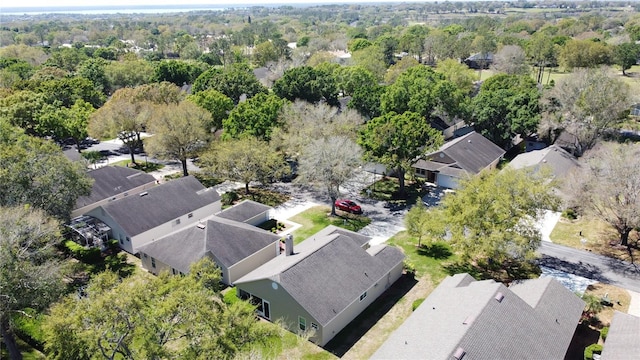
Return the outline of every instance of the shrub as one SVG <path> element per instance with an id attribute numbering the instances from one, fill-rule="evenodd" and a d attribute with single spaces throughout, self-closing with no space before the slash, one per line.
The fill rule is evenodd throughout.
<path id="1" fill-rule="evenodd" d="M 234 191 L 230 191 L 225 193 L 221 195 L 221 201 L 223 205 L 231 205 L 236 201 L 239 199 L 239 195 Z"/>
<path id="2" fill-rule="evenodd" d="M 41 326 L 44 316 L 35 312 L 33 309 L 28 308 L 23 311 L 28 315 L 18 313 L 11 317 L 15 327 L 15 332 L 19 337 L 30 345 L 40 351 L 44 351 L 44 334 Z"/>
<path id="3" fill-rule="evenodd" d="M 98 262 L 101 258 L 101 249 L 93 247 L 91 248 L 86 248 L 82 246 L 71 240 L 68 240 L 64 242 L 65 249 L 75 258 L 83 262 L 88 263 L 93 263 Z"/>
<path id="4" fill-rule="evenodd" d="M 241 300 L 237 297 L 235 289 L 229 289 L 223 296 L 223 300 L 227 305 L 231 305 Z"/>
<path id="5" fill-rule="evenodd" d="M 587 360 L 592 360 L 594 354 L 601 354 L 603 346 L 599 344 L 592 344 L 585 348 L 584 353 L 584 359 Z"/>
<path id="6" fill-rule="evenodd" d="M 425 299 L 416 299 L 412 304 L 412 311 L 414 311 L 422 304 Z"/>
<path id="7" fill-rule="evenodd" d="M 568 208 L 562 212 L 562 216 L 568 219 L 572 220 L 576 220 L 578 216 L 575 210 L 571 208 Z"/>
<path id="8" fill-rule="evenodd" d="M 601 331 L 600 330 L 600 335 L 603 340 L 604 341 L 605 341 L 608 335 L 609 327 L 603 327 Z"/>
<path id="9" fill-rule="evenodd" d="M 415 276 L 415 265 L 412 263 L 408 261 L 404 261 L 403 266 L 403 268 L 407 274 L 411 276 Z"/>

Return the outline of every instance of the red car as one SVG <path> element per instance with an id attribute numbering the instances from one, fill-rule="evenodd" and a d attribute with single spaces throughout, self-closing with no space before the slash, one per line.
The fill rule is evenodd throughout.
<path id="1" fill-rule="evenodd" d="M 362 211 L 361 207 L 354 202 L 350 200 L 346 199 L 339 199 L 335 201 L 335 207 L 339 209 L 340 210 L 356 214 L 362 214 L 363 211 Z"/>

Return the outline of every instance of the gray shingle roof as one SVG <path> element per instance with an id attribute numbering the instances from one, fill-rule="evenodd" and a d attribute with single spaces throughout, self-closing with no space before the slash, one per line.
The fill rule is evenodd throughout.
<path id="1" fill-rule="evenodd" d="M 635 316 L 616 311 L 613 317 L 607 338 L 604 344 L 602 354 L 602 360 L 626 360 L 637 359 L 640 354 L 640 318 Z"/>
<path id="2" fill-rule="evenodd" d="M 509 166 L 515 169 L 519 169 L 531 167 L 537 169 L 543 166 L 549 166 L 553 172 L 554 176 L 560 178 L 566 175 L 571 170 L 579 165 L 579 163 L 575 157 L 560 147 L 555 145 L 550 146 L 540 150 L 536 150 L 517 155 L 509 164 Z"/>
<path id="3" fill-rule="evenodd" d="M 515 291 L 491 280 L 476 281 L 466 274 L 458 274 L 443 281 L 431 294 L 389 338 L 372 358 L 377 359 L 451 359 L 455 351 L 462 347 L 465 353 L 464 360 L 481 359 L 563 359 L 570 343 L 585 303 L 575 295 L 551 278 L 530 280 L 512 287 Z"/>
<path id="4" fill-rule="evenodd" d="M 151 175 L 138 170 L 120 166 L 106 166 L 87 172 L 88 176 L 94 180 L 90 196 L 82 196 L 77 199 L 75 208 L 78 209 L 112 197 L 143 185 L 155 182 L 155 178 Z"/>
<path id="5" fill-rule="evenodd" d="M 217 214 L 217 216 L 223 218 L 241 222 L 244 222 L 260 214 L 272 209 L 272 207 L 256 202 L 249 200 L 245 200 L 234 206 L 226 209 Z"/>
<path id="6" fill-rule="evenodd" d="M 369 288 L 377 282 L 395 266 L 404 259 L 404 255 L 396 248 L 385 247 L 373 255 L 364 249 L 361 243 L 333 229 L 329 235 L 310 237 L 294 248 L 294 255 L 289 256 L 281 255 L 235 282 L 240 288 L 242 283 L 263 279 L 269 279 L 279 283 L 311 316 L 324 326 Z"/>
<path id="7" fill-rule="evenodd" d="M 138 250 L 185 273 L 189 271 L 190 265 L 199 260 L 210 252 L 222 264 L 218 264 L 228 268 L 258 251 L 280 240 L 280 236 L 259 228 L 239 222 L 213 216 L 200 225 L 194 225 L 182 230 L 168 235 L 149 244 L 143 246 Z"/>
<path id="8" fill-rule="evenodd" d="M 194 177 L 188 176 L 165 183 L 134 196 L 129 196 L 104 205 L 103 208 L 123 229 L 130 236 L 134 236 L 160 225 L 220 200 L 220 195 L 214 190 L 207 189 Z"/>
<path id="9" fill-rule="evenodd" d="M 505 151 L 475 131 L 445 143 L 439 150 L 427 156 L 427 160 L 419 160 L 413 166 L 430 170 L 437 170 L 444 173 L 452 168 L 450 172 L 452 175 L 456 174 L 460 175 L 464 172 L 476 174 L 504 155 Z"/>

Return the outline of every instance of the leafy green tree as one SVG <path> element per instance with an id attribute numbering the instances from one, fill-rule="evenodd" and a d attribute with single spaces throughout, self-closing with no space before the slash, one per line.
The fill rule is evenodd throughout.
<path id="1" fill-rule="evenodd" d="M 557 50 L 550 35 L 544 32 L 536 32 L 529 41 L 525 49 L 527 56 L 538 70 L 537 71 L 536 79 L 538 84 L 542 84 L 542 80 L 545 67 L 551 67 L 557 63 Z"/>
<path id="2" fill-rule="evenodd" d="M 337 104 L 337 87 L 335 79 L 328 73 L 324 71 L 315 69 L 309 66 L 302 66 L 289 69 L 284 72 L 283 76 L 274 83 L 273 88 L 274 93 L 280 97 L 292 101 L 299 99 L 312 103 L 316 103 L 322 100 L 324 100 L 333 105 Z"/>
<path id="3" fill-rule="evenodd" d="M 211 113 L 211 121 L 207 127 L 212 133 L 222 128 L 222 121 L 227 118 L 229 113 L 234 107 L 233 100 L 218 91 L 214 89 L 208 89 L 186 97 L 188 99 Z"/>
<path id="4" fill-rule="evenodd" d="M 477 74 L 465 64 L 453 59 L 444 59 L 446 60 L 439 61 L 436 68 L 436 71 L 444 75 L 445 79 L 451 82 L 465 94 L 470 94 L 474 88 L 474 82 L 478 80 Z"/>
<path id="5" fill-rule="evenodd" d="M 270 140 L 272 129 L 280 124 L 278 117 L 284 101 L 276 95 L 268 95 L 261 93 L 241 103 L 230 112 L 228 118 L 223 120 L 224 138 L 238 138 L 246 135 L 253 136 L 266 141 Z"/>
<path id="6" fill-rule="evenodd" d="M 288 169 L 288 165 L 284 160 L 267 142 L 251 137 L 246 137 L 238 139 L 231 139 L 227 141 L 221 141 L 214 143 L 210 149 L 202 155 L 201 161 L 206 172 L 225 179 L 241 182 L 245 185 L 245 193 L 250 194 L 249 185 L 251 181 L 259 181 L 266 184 L 287 174 Z"/>
<path id="7" fill-rule="evenodd" d="M 79 65 L 78 70 L 78 75 L 89 80 L 93 83 L 95 90 L 101 93 L 107 93 L 110 87 L 105 71 L 105 68 L 108 62 L 101 58 L 95 59 L 88 59 L 84 61 Z"/>
<path id="8" fill-rule="evenodd" d="M 188 176 L 187 159 L 194 156 L 206 146 L 209 134 L 207 127 L 211 122 L 211 115 L 204 109 L 191 102 L 185 101 L 179 104 L 159 105 L 154 108 L 153 115 L 148 123 L 148 128 L 153 135 L 146 140 L 146 148 L 149 155 L 163 159 L 177 160 L 181 162 L 183 170 L 183 176 Z"/>
<path id="9" fill-rule="evenodd" d="M 443 223 L 440 220 L 439 210 L 435 209 L 428 209 L 420 199 L 418 199 L 417 203 L 408 211 L 404 221 L 407 231 L 409 235 L 417 238 L 418 242 L 417 246 L 421 248 L 423 239 L 431 241 L 441 239 L 447 233 Z"/>
<path id="10" fill-rule="evenodd" d="M 383 55 L 383 60 L 387 67 L 395 63 L 395 53 L 399 45 L 399 42 L 397 38 L 390 34 L 385 34 L 380 36 L 374 41 L 374 45 L 375 45 L 379 48 Z"/>
<path id="11" fill-rule="evenodd" d="M 71 72 L 76 71 L 77 67 L 84 61 L 88 59 L 87 54 L 83 51 L 74 47 L 69 48 L 65 47 L 58 47 L 51 52 L 50 57 L 46 60 L 45 65 L 55 67 Z"/>
<path id="12" fill-rule="evenodd" d="M 384 76 L 384 82 L 387 84 L 393 84 L 399 76 L 403 73 L 409 68 L 413 67 L 420 66 L 420 63 L 414 58 L 410 56 L 404 56 L 401 60 L 390 66 L 388 70 Z"/>
<path id="13" fill-rule="evenodd" d="M 325 137 L 317 138 L 307 145 L 299 159 L 299 177 L 295 180 L 303 183 L 310 184 L 325 190 L 331 201 L 331 215 L 335 217 L 335 202 L 340 194 L 340 187 L 354 176 L 355 169 L 362 164 L 362 151 L 358 145 L 349 137 L 341 136 L 331 136 Z"/>
<path id="14" fill-rule="evenodd" d="M 402 50 L 407 52 L 418 57 L 418 62 L 422 64 L 422 56 L 424 52 L 424 48 L 425 40 L 429 30 L 426 26 L 422 25 L 413 25 L 406 29 L 406 31 L 401 35 L 400 39 L 399 46 Z"/>
<path id="15" fill-rule="evenodd" d="M 11 125 L 20 127 L 28 134 L 42 137 L 47 135 L 51 135 L 45 127 L 40 121 L 41 114 L 46 105 L 46 97 L 42 94 L 27 90 L 18 91 L 0 99 L 0 116 L 8 121 Z"/>
<path id="16" fill-rule="evenodd" d="M 383 79 L 387 69 L 387 65 L 384 60 L 384 54 L 382 49 L 377 46 L 370 46 L 354 52 L 351 59 L 354 65 L 359 66 L 366 69 L 375 76 L 379 82 Z"/>
<path id="17" fill-rule="evenodd" d="M 487 79 L 482 85 L 478 94 L 473 100 L 473 125 L 477 131 L 502 148 L 509 148 L 514 137 L 519 134 L 525 136 L 531 135 L 537 131 L 540 119 L 539 100 L 541 96 L 533 79 L 527 75 L 515 75 L 499 74 Z"/>
<path id="18" fill-rule="evenodd" d="M 361 38 L 356 38 L 349 42 L 347 49 L 351 52 L 353 52 L 361 50 L 367 47 L 372 45 L 372 44 L 369 40 Z"/>
<path id="19" fill-rule="evenodd" d="M 375 86 L 355 89 L 353 94 L 347 105 L 349 108 L 357 110 L 361 115 L 369 119 L 380 116 L 382 113 L 380 99 L 386 90 L 386 87 L 381 85 L 373 85 Z"/>
<path id="20" fill-rule="evenodd" d="M 543 171 L 538 172 L 506 169 L 501 171 L 494 170 L 486 171 L 462 181 L 456 193 L 447 195 L 441 203 L 442 214 L 440 219 L 446 226 L 451 237 L 449 241 L 459 253 L 463 261 L 472 261 L 479 267 L 491 270 L 505 269 L 509 277 L 513 276 L 510 271 L 532 260 L 542 240 L 535 223 L 542 215 L 542 209 L 554 209 L 558 203 L 549 183 L 547 173 Z"/>
<path id="21" fill-rule="evenodd" d="M 381 98 L 381 105 L 382 113 L 394 112 L 400 114 L 407 111 L 418 113 L 427 119 L 438 117 L 449 120 L 466 113 L 467 96 L 452 83 L 446 80 L 444 76 L 427 67 L 411 67 L 401 74 L 395 82 L 387 87 L 386 91 Z"/>
<path id="22" fill-rule="evenodd" d="M 629 69 L 637 63 L 638 57 L 640 54 L 640 46 L 634 43 L 623 43 L 614 47 L 613 52 L 613 62 L 617 65 L 621 67 L 623 75 L 627 75 L 625 71 Z"/>
<path id="23" fill-rule="evenodd" d="M 15 339 L 13 319 L 19 314 L 24 314 L 24 310 L 28 308 L 41 311 L 58 298 L 64 288 L 59 265 L 55 258 L 56 253 L 55 246 L 59 241 L 59 223 L 45 215 L 42 211 L 32 208 L 27 205 L 12 207 L 0 207 L 0 299 L 0 334 L 11 359 L 23 359 Z"/>
<path id="24" fill-rule="evenodd" d="M 82 166 L 67 159 L 57 145 L 48 141 L 26 135 L 19 129 L 11 126 L 5 121 L 0 120 L 0 206 L 14 206 L 28 204 L 43 210 L 50 215 L 64 220 L 68 219 L 78 197 L 88 195 L 91 189 L 91 182 Z"/>
<path id="25" fill-rule="evenodd" d="M 242 95 L 246 95 L 248 99 L 260 93 L 266 93 L 266 89 L 258 80 L 249 67 L 245 64 L 239 63 L 226 68 L 225 70 L 215 69 L 211 69 L 204 72 L 195 80 L 192 90 L 194 94 L 207 89 L 214 89 L 222 93 L 232 99 L 236 105 L 239 102 Z"/>
<path id="26" fill-rule="evenodd" d="M 552 142 L 556 141 L 556 137 L 564 131 L 573 138 L 573 151 L 575 155 L 580 156 L 587 150 L 593 147 L 605 130 L 611 128 L 620 123 L 626 118 L 633 100 L 630 94 L 630 88 L 626 83 L 610 74 L 606 68 L 600 69 L 581 69 L 574 71 L 572 76 L 559 80 L 550 91 L 545 92 L 542 103 L 544 111 L 543 118 L 538 131 Z"/>
<path id="27" fill-rule="evenodd" d="M 53 359 L 143 359 L 180 358 L 202 359 L 206 358 L 232 359 L 266 338 L 275 335 L 270 328 L 255 320 L 254 307 L 241 300 L 229 306 L 223 302 L 219 293 L 211 289 L 208 284 L 214 274 L 204 273 L 210 269 L 219 270 L 212 266 L 199 266 L 197 262 L 198 274 L 193 271 L 184 276 L 173 276 L 165 271 L 156 277 L 141 277 L 120 280 L 115 274 L 108 272 L 97 275 L 88 285 L 85 298 L 71 295 L 53 307 L 45 320 L 44 329 L 48 356 Z M 212 262 L 207 257 L 200 262 Z"/>
<path id="28" fill-rule="evenodd" d="M 154 80 L 157 82 L 167 81 L 179 86 L 193 83 L 205 70 L 207 64 L 176 60 L 166 60 L 156 63 L 154 70 Z"/>
<path id="29" fill-rule="evenodd" d="M 365 87 L 372 87 L 377 85 L 377 81 L 374 75 L 370 72 L 362 67 L 355 66 L 353 67 L 338 67 L 334 72 L 334 76 L 337 82 L 337 86 L 342 92 L 344 96 L 352 95 L 356 90 Z"/>
<path id="30" fill-rule="evenodd" d="M 43 124 L 50 129 L 50 133 L 55 135 L 59 139 L 65 139 L 72 138 L 79 153 L 81 152 L 80 143 L 88 137 L 88 124 L 90 116 L 95 110 L 92 105 L 79 98 L 71 108 L 62 107 L 57 109 L 51 110 L 41 116 Z"/>
<path id="31" fill-rule="evenodd" d="M 57 106 L 71 107 L 76 101 L 81 99 L 97 108 L 103 105 L 105 101 L 105 96 L 102 92 L 97 90 L 92 82 L 88 79 L 81 77 L 64 77 L 66 78 L 54 79 L 33 83 L 28 87 L 36 92 L 41 93 L 45 96 L 47 103 Z"/>
<path id="32" fill-rule="evenodd" d="M 610 64 L 611 60 L 611 47 L 607 46 L 606 43 L 590 41 L 591 40 L 571 40 L 564 45 L 559 52 L 558 59 L 561 66 L 568 70 L 571 70 L 575 68 L 593 68 L 602 65 Z"/>
<path id="33" fill-rule="evenodd" d="M 430 126 L 424 117 L 419 114 L 407 111 L 401 114 L 390 112 L 369 121 L 361 132 L 358 143 L 362 146 L 366 160 L 379 162 L 396 171 L 398 176 L 401 194 L 405 194 L 405 184 L 404 180 L 406 171 L 411 169 L 411 165 L 423 156 L 439 148 L 443 143 L 443 138 L 441 133 Z"/>
<path id="34" fill-rule="evenodd" d="M 125 61 L 117 61 L 111 62 L 105 66 L 105 75 L 110 86 L 109 92 L 125 87 L 134 87 L 145 84 L 149 84 L 153 81 L 154 73 L 154 69 L 150 62 L 142 60 L 129 60 Z"/>

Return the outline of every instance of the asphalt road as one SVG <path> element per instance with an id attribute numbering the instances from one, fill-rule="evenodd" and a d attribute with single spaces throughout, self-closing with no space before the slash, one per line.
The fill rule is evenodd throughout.
<path id="1" fill-rule="evenodd" d="M 540 265 L 570 273 L 600 282 L 614 285 L 634 291 L 640 292 L 640 263 L 634 264 L 585 251 L 547 242 L 543 242 L 538 251 L 541 255 L 539 262 Z"/>

